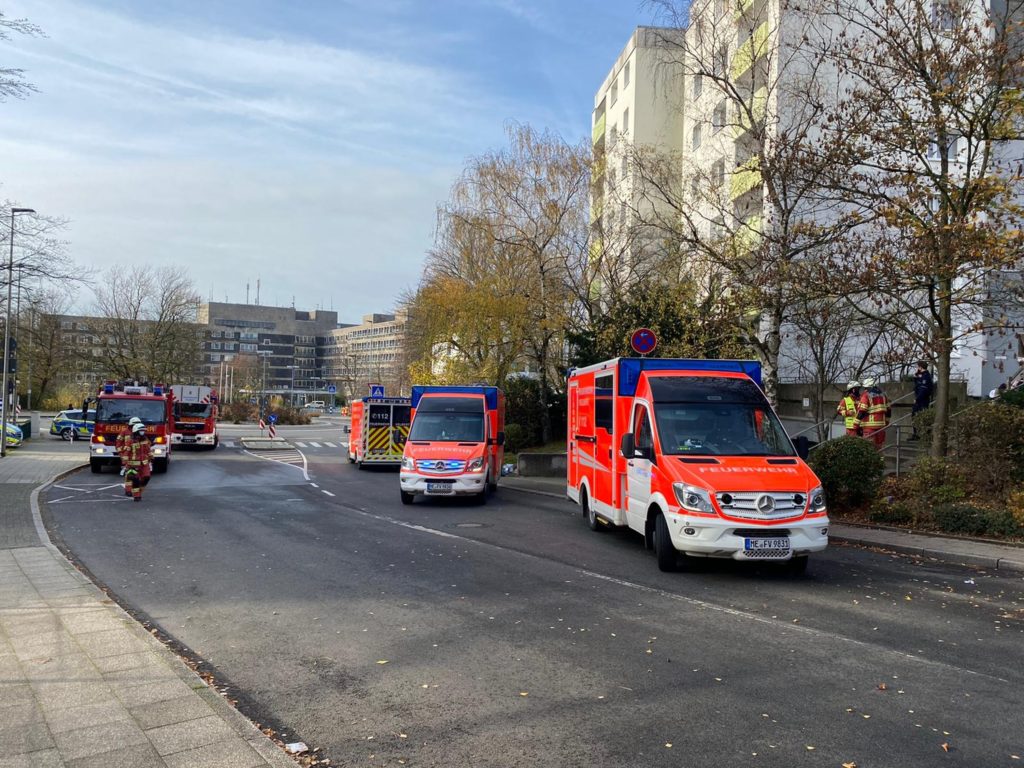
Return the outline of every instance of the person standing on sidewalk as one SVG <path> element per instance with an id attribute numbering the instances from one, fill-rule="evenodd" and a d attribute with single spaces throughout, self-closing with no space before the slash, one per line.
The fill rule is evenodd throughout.
<path id="1" fill-rule="evenodd" d="M 913 416 L 926 409 L 930 406 L 934 385 L 933 378 L 925 361 L 919 361 L 914 376 L 914 404 L 912 410 L 913 433 L 909 440 L 919 440 L 916 422 L 913 422 Z"/>
<path id="2" fill-rule="evenodd" d="M 861 428 L 858 413 L 860 393 L 860 383 L 856 381 L 850 381 L 837 407 L 837 414 L 844 419 L 844 424 L 847 436 L 861 436 Z"/>
<path id="3" fill-rule="evenodd" d="M 126 470 L 125 479 L 125 495 L 133 497 L 134 502 L 140 502 L 143 488 L 148 482 L 150 475 L 150 443 L 145 433 L 145 425 L 141 423 L 133 425 L 130 439 L 126 446 L 125 461 Z"/>
<path id="4" fill-rule="evenodd" d="M 875 377 L 866 377 L 863 382 L 864 389 L 859 400 L 858 415 L 865 439 L 874 440 L 876 448 L 880 450 L 884 448 L 886 440 L 885 430 L 891 417 L 891 407 L 885 394 L 878 385 Z"/>

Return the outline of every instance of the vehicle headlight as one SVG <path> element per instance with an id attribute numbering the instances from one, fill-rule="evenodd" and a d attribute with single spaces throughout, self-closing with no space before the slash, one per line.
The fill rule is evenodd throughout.
<path id="1" fill-rule="evenodd" d="M 414 471 L 416 468 L 415 464 L 415 460 L 411 457 L 407 457 L 403 456 L 401 464 L 402 469 L 407 470 Z"/>
<path id="2" fill-rule="evenodd" d="M 709 513 L 714 513 L 709 492 L 705 489 L 695 486 L 682 483 L 674 483 L 673 487 L 676 498 L 680 506 L 685 510 L 696 512 Z"/>
<path id="3" fill-rule="evenodd" d="M 812 514 L 825 512 L 827 507 L 823 487 L 819 486 L 812 490 L 809 494 L 810 502 L 809 509 Z"/>
<path id="4" fill-rule="evenodd" d="M 484 464 L 484 457 L 478 457 L 471 460 L 467 466 L 467 471 L 472 472 L 482 471 Z"/>

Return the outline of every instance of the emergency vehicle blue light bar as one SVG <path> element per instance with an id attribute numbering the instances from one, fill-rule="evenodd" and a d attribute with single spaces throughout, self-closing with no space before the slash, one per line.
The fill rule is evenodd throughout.
<path id="1" fill-rule="evenodd" d="M 620 358 L 619 363 L 619 394 L 623 396 L 634 396 L 642 371 L 689 371 L 712 372 L 738 372 L 749 376 L 760 388 L 762 384 L 761 364 L 757 361 L 747 360 L 670 359 L 645 358 Z"/>
<path id="2" fill-rule="evenodd" d="M 487 410 L 496 410 L 498 406 L 498 387 L 470 386 L 427 386 L 420 385 L 412 387 L 411 398 L 411 404 L 413 408 L 417 407 L 423 394 L 469 394 L 484 395 Z"/>

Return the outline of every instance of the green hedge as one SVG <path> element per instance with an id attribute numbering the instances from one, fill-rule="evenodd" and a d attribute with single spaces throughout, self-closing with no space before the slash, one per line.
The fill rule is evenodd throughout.
<path id="1" fill-rule="evenodd" d="M 883 476 L 884 460 L 871 442 L 859 437 L 845 436 L 822 444 L 810 452 L 809 464 L 822 482 L 829 508 L 838 512 L 847 511 L 858 508 L 875 498 Z"/>

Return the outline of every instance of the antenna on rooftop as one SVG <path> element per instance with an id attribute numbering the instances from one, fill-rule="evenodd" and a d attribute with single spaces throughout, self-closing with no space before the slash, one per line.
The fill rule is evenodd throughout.
<path id="1" fill-rule="evenodd" d="M 261 282 L 258 276 L 256 290 L 255 304 L 258 305 L 260 304 L 260 284 Z"/>
<path id="2" fill-rule="evenodd" d="M 247 280 L 246 287 L 246 304 L 247 306 L 250 302 L 250 284 Z"/>

